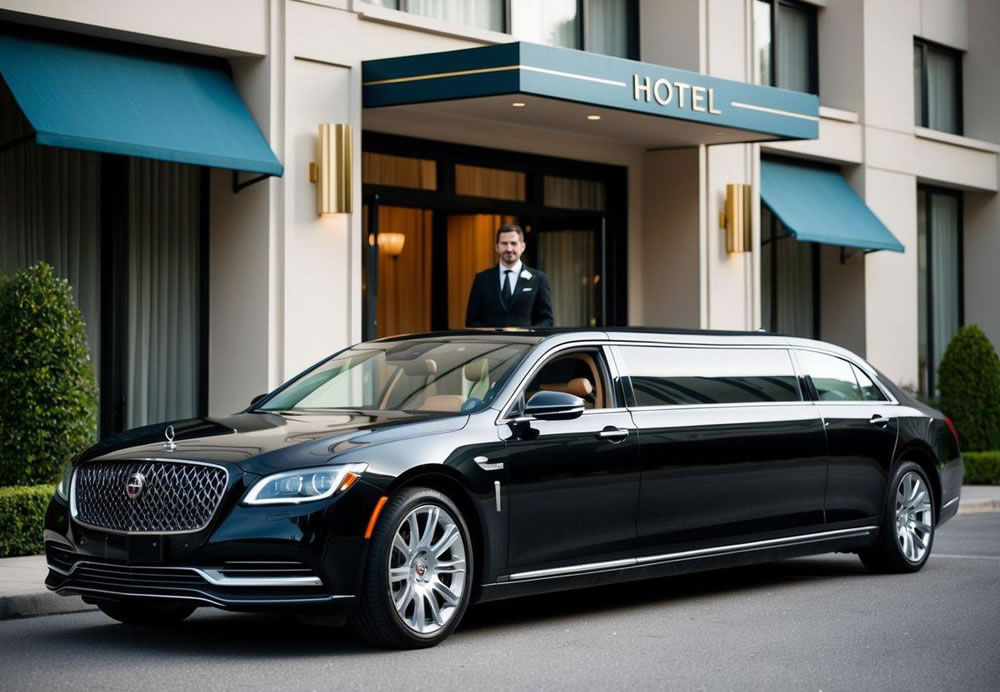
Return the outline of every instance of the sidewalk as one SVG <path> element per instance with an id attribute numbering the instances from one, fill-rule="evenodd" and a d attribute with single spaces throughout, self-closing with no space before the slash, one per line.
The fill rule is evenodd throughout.
<path id="1" fill-rule="evenodd" d="M 44 555 L 0 559 L 0 620 L 93 610 L 94 606 L 85 604 L 78 596 L 66 597 L 59 596 L 46 590 L 43 583 L 47 573 Z M 990 512 L 1000 512 L 1000 486 L 963 486 L 958 515 Z"/>

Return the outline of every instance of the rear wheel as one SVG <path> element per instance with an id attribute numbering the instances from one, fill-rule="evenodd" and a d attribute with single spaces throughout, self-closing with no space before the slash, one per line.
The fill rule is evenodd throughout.
<path id="1" fill-rule="evenodd" d="M 96 603 L 99 609 L 113 619 L 126 624 L 156 626 L 173 624 L 181 622 L 193 613 L 197 606 L 184 603 L 169 602 L 163 603 L 139 600 L 128 601 L 100 601 Z"/>
<path id="2" fill-rule="evenodd" d="M 875 572 L 897 573 L 914 572 L 922 568 L 929 557 L 933 541 L 935 520 L 931 487 L 923 468 L 912 462 L 904 462 L 896 470 L 890 482 L 877 542 L 872 548 L 860 552 L 859 556 L 866 567 Z"/>
<path id="3" fill-rule="evenodd" d="M 457 626 L 468 604 L 471 592 L 473 555 L 467 526 L 459 510 L 449 498 L 438 491 L 426 488 L 407 488 L 389 500 L 372 535 L 360 608 L 352 620 L 353 627 L 366 640 L 377 645 L 398 648 L 422 648 L 436 645 L 448 636 Z"/>

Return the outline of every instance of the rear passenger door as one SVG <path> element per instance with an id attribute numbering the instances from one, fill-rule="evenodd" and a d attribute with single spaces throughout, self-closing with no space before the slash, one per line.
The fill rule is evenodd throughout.
<path id="1" fill-rule="evenodd" d="M 758 534 L 793 535 L 822 525 L 826 470 L 824 431 L 814 406 L 803 400 L 800 383 L 786 348 L 633 345 L 616 346 L 615 357 L 631 385 L 630 407 L 637 427 L 640 446 L 641 486 L 637 528 L 642 547 L 715 545 L 743 541 Z"/>
<path id="2" fill-rule="evenodd" d="M 825 507 L 827 523 L 835 524 L 875 518 L 880 514 L 889 470 L 898 434 L 897 408 L 865 373 L 855 365 L 842 358 L 812 350 L 796 349 L 795 356 L 801 370 L 808 378 L 817 409 L 825 425 L 830 466 Z"/>

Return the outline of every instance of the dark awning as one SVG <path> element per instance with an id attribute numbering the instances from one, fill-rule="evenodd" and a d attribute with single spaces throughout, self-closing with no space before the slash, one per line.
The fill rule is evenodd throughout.
<path id="1" fill-rule="evenodd" d="M 761 199 L 781 221 L 789 232 L 799 240 L 804 241 L 872 250 L 889 250 L 904 252 L 904 247 L 869 208 L 836 170 L 781 161 L 761 160 Z"/>
<path id="2" fill-rule="evenodd" d="M 47 39 L 0 34 L 0 72 L 35 133 L 37 144 L 147 158 L 281 176 L 283 169 L 221 64 L 186 60 L 181 54 L 153 53 L 128 46 L 82 39 L 79 45 L 63 45 Z"/>

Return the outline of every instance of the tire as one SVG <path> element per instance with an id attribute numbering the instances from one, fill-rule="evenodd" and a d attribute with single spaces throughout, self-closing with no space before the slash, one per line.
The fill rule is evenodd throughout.
<path id="1" fill-rule="evenodd" d="M 470 599 L 473 570 L 472 544 L 466 523 L 456 505 L 444 494 L 429 488 L 404 488 L 387 502 L 372 534 L 358 612 L 351 619 L 352 626 L 363 639 L 377 646 L 402 649 L 426 648 L 439 644 L 458 626 Z"/>
<path id="2" fill-rule="evenodd" d="M 143 600 L 130 600 L 126 601 L 100 601 L 96 603 L 99 609 L 110 617 L 124 624 L 150 626 L 161 626 L 179 623 L 191 615 L 198 606 L 185 603 L 160 603 Z"/>
<path id="3" fill-rule="evenodd" d="M 864 564 L 870 571 L 880 573 L 909 573 L 919 571 L 925 564 L 931 553 L 936 521 L 932 489 L 924 470 L 914 462 L 902 462 L 894 472 L 888 485 L 877 542 L 870 548 L 859 552 L 859 556 Z"/>

